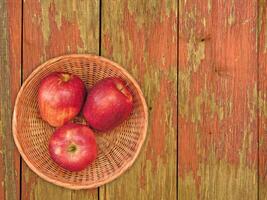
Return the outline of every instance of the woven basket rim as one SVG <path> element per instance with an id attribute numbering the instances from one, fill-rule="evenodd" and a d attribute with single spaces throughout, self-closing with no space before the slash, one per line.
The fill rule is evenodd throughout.
<path id="1" fill-rule="evenodd" d="M 12 120 L 12 130 L 14 141 L 17 147 L 19 152 L 23 159 L 32 171 L 45 180 L 56 185 L 75 190 L 96 188 L 103 185 L 108 183 L 116 179 L 132 166 L 139 154 L 145 140 L 147 134 L 148 120 L 148 111 L 146 102 L 143 94 L 138 84 L 132 76 L 122 67 L 118 64 L 104 57 L 92 54 L 69 54 L 61 56 L 55 57 L 48 60 L 34 69 L 31 73 L 23 83 L 17 95 L 15 102 Z M 24 89 L 27 85 L 32 79 L 39 71 L 49 67 L 50 64 L 54 63 L 63 59 L 68 59 L 70 58 L 78 58 L 93 59 L 101 61 L 108 63 L 117 69 L 121 71 L 121 73 L 125 75 L 133 84 L 141 100 L 144 113 L 144 125 L 141 133 L 140 131 L 141 138 L 140 136 L 140 141 L 133 157 L 124 165 L 123 165 L 121 169 L 112 175 L 107 179 L 101 180 L 103 181 L 98 181 L 93 184 L 87 185 L 77 185 L 70 183 L 64 183 L 60 181 L 53 179 L 49 177 L 44 174 L 33 165 L 27 157 L 22 148 L 18 139 L 17 120 L 17 109 L 20 98 Z"/>

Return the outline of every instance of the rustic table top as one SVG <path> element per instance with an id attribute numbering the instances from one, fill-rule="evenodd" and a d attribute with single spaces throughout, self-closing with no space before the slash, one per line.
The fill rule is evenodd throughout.
<path id="1" fill-rule="evenodd" d="M 0 0 L 0 170 L 0 200 L 11 200 L 15 199 L 28 200 L 38 199 L 47 200 L 87 200 L 106 199 L 123 200 L 134 199 L 153 200 L 162 199 L 171 200 L 177 198 L 178 184 L 177 118 L 178 48 L 178 1 L 174 0 L 136 0 L 66 0 Z M 147 138 L 138 158 L 132 167 L 120 177 L 114 181 L 99 188 L 88 190 L 72 191 L 49 183 L 40 178 L 30 170 L 20 156 L 13 141 L 11 123 L 14 102 L 21 85 L 33 70 L 40 64 L 53 57 L 71 53 L 89 53 L 104 56 L 118 63 L 128 70 L 140 85 L 146 99 L 149 109 L 149 124 Z M 249 104 L 250 100 L 255 103 L 255 97 L 249 94 L 253 89 L 252 85 L 256 78 L 253 68 L 249 68 L 256 57 L 256 53 L 249 57 L 249 53 L 255 52 L 252 28 L 257 25 L 252 18 L 244 28 L 245 34 L 234 30 L 229 36 L 232 42 L 244 40 L 244 46 L 241 55 L 243 60 L 242 65 L 244 70 L 251 69 L 251 77 L 246 85 L 246 92 L 238 92 L 238 87 L 231 90 L 231 94 L 243 95 L 244 100 L 236 111 L 243 111 L 237 127 L 248 127 L 245 137 L 241 136 L 240 141 L 244 141 L 239 148 L 249 150 L 255 142 L 250 131 L 256 127 L 256 123 L 250 115 L 255 112 L 255 104 Z M 184 195 L 197 194 L 205 185 L 199 182 L 198 174 L 206 172 L 206 166 L 211 166 L 212 162 L 216 168 L 232 164 L 226 160 L 224 165 L 218 165 L 217 159 L 211 156 L 209 165 L 197 166 L 194 162 L 200 162 L 199 151 L 204 144 L 194 139 L 200 133 L 195 132 L 187 139 L 183 135 L 197 129 L 199 122 L 191 123 L 192 129 L 184 131 L 190 125 L 186 121 L 191 115 L 192 109 L 198 109 L 190 102 L 184 102 L 181 116 L 186 117 L 181 119 L 181 141 L 194 148 L 185 154 L 190 160 L 186 161 L 181 157 L 183 170 L 181 174 L 181 191 Z M 190 57 L 183 60 L 191 65 L 189 70 L 182 62 L 182 70 L 181 83 L 187 83 L 185 79 L 186 73 L 190 78 L 193 66 L 197 74 L 205 72 L 196 70 L 201 62 L 203 50 L 205 43 L 197 43 L 192 25 L 201 19 L 196 18 L 194 13 L 188 16 L 182 12 L 190 24 L 181 26 L 192 30 L 191 35 L 187 31 L 185 37 L 190 37 Z M 236 170 L 240 170 L 239 175 L 244 174 L 247 186 L 254 177 L 254 170 L 255 158 L 252 150 L 248 165 L 245 161 L 247 153 L 242 158 L 240 168 L 228 166 L 229 174 L 225 176 L 231 178 Z M 214 94 L 214 115 L 216 119 L 218 109 L 224 111 L 224 106 L 219 104 L 221 97 Z M 250 12 L 242 13 L 242 18 L 250 18 L 254 13 L 255 7 L 251 7 Z M 237 80 L 245 78 L 241 75 L 231 80 L 236 82 L 237 86 L 244 86 Z M 191 99 L 196 100 L 198 92 L 192 90 Z M 196 120 L 201 119 L 204 114 L 200 109 Z M 194 87 L 186 84 L 181 95 L 186 94 L 186 88 Z M 194 86 L 197 82 L 204 83 L 204 79 L 195 79 Z M 245 116 L 248 124 L 241 124 Z M 234 184 L 233 180 L 226 178 L 229 183 Z M 221 88 L 226 87 L 222 79 Z M 230 50 L 239 55 L 235 48 Z M 231 97 L 223 93 L 226 99 Z M 190 146 L 182 147 L 185 151 Z M 240 60 L 234 64 L 242 64 Z M 203 12 L 203 17 L 209 14 Z M 199 6 L 195 12 L 203 7 Z M 211 23 L 207 20 L 207 27 Z M 188 187 L 192 183 L 192 190 Z M 205 50 L 211 53 L 210 48 Z M 239 17 L 233 22 L 237 23 Z M 241 188 L 242 184 L 235 186 Z M 223 119 L 228 116 L 223 114 Z"/>
<path id="2" fill-rule="evenodd" d="M 46 0 L 0 0 L 0 162 L 0 200 L 19 199 L 23 200 L 38 199 L 94 200 L 98 199 L 117 200 L 173 200 L 178 198 L 182 200 L 246 200 L 267 199 L 267 48 L 267 0 L 171 0 Z M 120 64 L 131 73 L 140 85 L 149 107 L 149 124 L 147 138 L 138 158 L 129 170 L 113 182 L 92 190 L 72 191 L 46 182 L 33 173 L 21 159 L 13 141 L 11 123 L 14 101 L 21 85 L 35 67 L 50 58 L 71 53 L 90 53 L 104 56 Z"/>
<path id="3" fill-rule="evenodd" d="M 178 103 L 179 107 L 178 128 L 178 164 L 178 198 L 183 199 L 236 200 L 260 200 L 267 199 L 267 90 L 267 9 L 267 0 L 205 0 L 201 1 L 195 0 L 179 0 L 179 54 Z"/>

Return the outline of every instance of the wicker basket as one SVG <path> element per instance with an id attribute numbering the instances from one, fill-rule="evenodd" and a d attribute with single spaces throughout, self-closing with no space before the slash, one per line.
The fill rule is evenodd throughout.
<path id="1" fill-rule="evenodd" d="M 13 116 L 13 136 L 18 149 L 22 157 L 29 167 L 37 174 L 44 179 L 54 184 L 68 188 L 75 189 L 95 188 L 111 181 L 119 176 L 132 165 L 139 153 L 142 145 L 145 139 L 148 120 L 147 107 L 142 93 L 136 81 L 121 67 L 117 64 L 109 60 L 99 56 L 78 54 L 79 55 L 70 55 L 58 57 L 50 60 L 46 62 L 33 71 L 21 87 L 16 100 Z M 110 132 L 104 133 L 96 133 L 96 137 L 98 146 L 98 155 L 95 162 L 84 170 L 79 172 L 71 172 L 60 167 L 50 158 L 48 151 L 48 141 L 54 129 L 41 119 L 38 111 L 37 96 L 38 87 L 41 80 L 47 75 L 55 71 L 72 73 L 79 76 L 84 82 L 88 89 L 99 80 L 106 77 L 115 76 L 120 77 L 126 81 L 133 95 L 134 107 L 132 114 L 125 122 Z M 83 122 L 82 117 L 77 117 L 74 121 Z"/>

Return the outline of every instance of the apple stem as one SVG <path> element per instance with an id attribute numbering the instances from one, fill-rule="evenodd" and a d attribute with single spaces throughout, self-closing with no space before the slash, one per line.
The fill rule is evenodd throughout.
<path id="1" fill-rule="evenodd" d="M 62 75 L 62 80 L 65 82 L 69 81 L 71 76 L 70 74 L 64 73 Z"/>
<path id="2" fill-rule="evenodd" d="M 75 152 L 77 148 L 74 144 L 71 144 L 68 148 L 68 152 Z"/>

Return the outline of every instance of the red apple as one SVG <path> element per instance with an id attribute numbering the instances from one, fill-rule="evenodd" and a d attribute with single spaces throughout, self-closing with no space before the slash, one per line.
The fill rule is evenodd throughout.
<path id="1" fill-rule="evenodd" d="M 127 87 L 125 82 L 121 78 L 111 77 L 100 81 L 92 88 L 88 94 L 83 110 L 83 114 L 85 118 L 88 122 L 90 126 L 96 129 L 101 131 L 105 131 L 110 130 L 118 125 L 128 118 L 133 108 L 133 99 L 131 94 Z"/>
<path id="2" fill-rule="evenodd" d="M 84 102 L 86 91 L 85 85 L 79 77 L 75 75 L 67 73 L 55 72 L 42 79 L 38 93 L 38 102 L 41 118 L 46 121 L 52 126 L 57 127 L 61 126 L 71 119 L 75 117 L 79 113 Z"/>
<path id="3" fill-rule="evenodd" d="M 72 123 L 68 123 L 63 126 L 57 129 L 51 137 L 49 143 L 49 152 L 52 159 L 61 167 L 70 171 L 79 171 L 84 169 L 97 158 L 97 146 L 94 134 L 91 129 L 86 126 Z"/>

